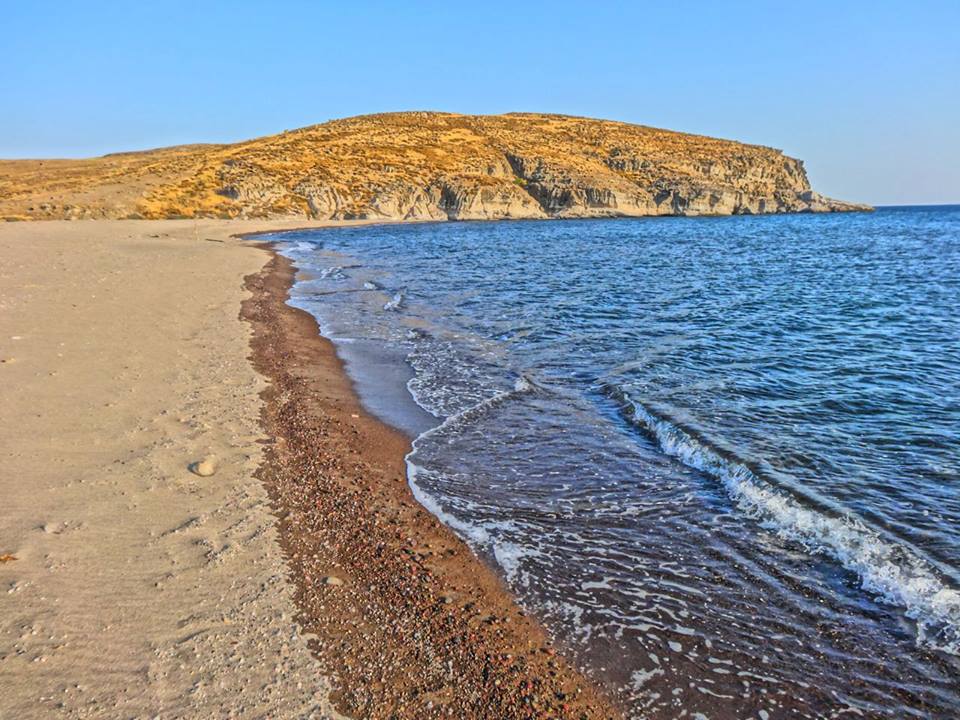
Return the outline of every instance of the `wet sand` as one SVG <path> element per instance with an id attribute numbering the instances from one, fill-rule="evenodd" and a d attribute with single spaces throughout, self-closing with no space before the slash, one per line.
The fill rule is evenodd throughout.
<path id="1" fill-rule="evenodd" d="M 519 610 L 493 573 L 413 499 L 403 476 L 408 439 L 363 413 L 331 345 L 319 336 L 313 318 L 283 304 L 293 271 L 286 261 L 232 235 L 304 224 L 213 220 L 8 223 L 0 225 L 0 453 L 5 463 L 0 486 L 0 717 L 35 718 L 64 717 L 373 717 L 608 717 L 616 714 L 553 650 L 540 628 Z M 198 477 L 187 466 L 207 456 L 215 456 L 216 474 Z"/>
<path id="2" fill-rule="evenodd" d="M 254 365 L 272 382 L 266 392 L 265 426 L 272 441 L 261 474 L 280 519 L 280 537 L 296 581 L 300 619 L 323 666 L 333 669 L 334 701 L 342 711 L 358 718 L 485 718 L 610 717 L 616 714 L 557 653 L 541 628 L 518 608 L 498 578 L 445 527 L 414 500 L 405 476 L 404 457 L 409 450 L 409 439 L 363 411 L 331 343 L 321 337 L 313 316 L 284 304 L 296 269 L 279 254 L 261 272 L 247 279 L 253 297 L 244 304 L 243 316 L 254 326 Z"/>

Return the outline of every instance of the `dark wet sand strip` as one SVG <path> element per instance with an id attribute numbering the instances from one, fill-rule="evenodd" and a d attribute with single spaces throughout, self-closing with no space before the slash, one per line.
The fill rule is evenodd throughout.
<path id="1" fill-rule="evenodd" d="M 311 645 L 334 684 L 333 701 L 340 711 L 357 718 L 617 718 L 621 714 L 557 653 L 540 626 L 520 610 L 497 576 L 450 531 L 414 500 L 406 481 L 404 459 L 410 440 L 363 411 L 331 343 L 321 336 L 313 316 L 285 304 L 295 271 L 290 261 L 276 254 L 263 270 L 246 278 L 252 297 L 243 304 L 242 317 L 253 325 L 253 361 L 272 384 L 265 392 L 264 428 L 271 440 L 259 475 L 270 493 L 296 593 L 303 630 L 316 636 Z"/>

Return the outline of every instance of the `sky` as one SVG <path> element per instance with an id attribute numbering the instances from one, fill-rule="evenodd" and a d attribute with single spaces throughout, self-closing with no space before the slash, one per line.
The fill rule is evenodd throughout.
<path id="1" fill-rule="evenodd" d="M 342 117 L 377 112 L 423 109 L 468 113 L 551 112 L 619 120 L 773 146 L 805 161 L 814 189 L 838 198 L 875 204 L 960 203 L 960 0 L 876 2 L 616 2 L 518 1 L 453 2 L 277 1 L 61 2 L 0 0 L 0 157 L 79 157 L 193 142 L 231 142 Z"/>

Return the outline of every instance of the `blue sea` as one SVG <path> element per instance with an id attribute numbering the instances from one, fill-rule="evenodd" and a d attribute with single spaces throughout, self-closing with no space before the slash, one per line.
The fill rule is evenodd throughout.
<path id="1" fill-rule="evenodd" d="M 367 408 L 412 437 L 407 473 L 414 495 L 499 571 L 525 607 L 538 616 L 575 661 L 637 717 L 960 717 L 960 206 L 882 208 L 873 213 L 749 217 L 438 223 L 355 227 L 288 233 L 274 237 L 301 271 L 290 302 L 312 313 L 339 350 Z"/>

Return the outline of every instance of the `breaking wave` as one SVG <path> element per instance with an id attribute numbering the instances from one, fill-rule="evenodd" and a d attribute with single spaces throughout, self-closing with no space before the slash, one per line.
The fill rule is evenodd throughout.
<path id="1" fill-rule="evenodd" d="M 427 469 L 413 461 L 419 448 L 436 436 L 453 429 L 469 424 L 504 403 L 521 395 L 537 391 L 538 385 L 522 374 L 516 378 L 513 389 L 498 392 L 448 417 L 438 425 L 422 433 L 412 441 L 410 452 L 405 456 L 408 482 L 415 499 L 441 521 L 458 532 L 469 541 L 490 551 L 499 559 L 496 546 L 492 541 L 488 531 L 480 524 L 467 522 L 446 511 L 440 502 L 423 488 L 422 483 L 418 483 L 418 478 L 429 473 Z M 410 392 L 416 399 L 416 393 Z"/>
<path id="2" fill-rule="evenodd" d="M 605 392 L 620 404 L 624 416 L 632 424 L 653 437 L 663 452 L 688 466 L 704 472 L 719 480 L 738 508 L 784 539 L 800 543 L 811 553 L 826 555 L 840 562 L 842 566 L 858 575 L 862 588 L 876 595 L 880 601 L 905 608 L 906 615 L 917 622 L 917 643 L 956 655 L 960 654 L 960 592 L 943 581 L 929 563 L 900 544 L 885 539 L 853 515 L 834 517 L 806 506 L 787 492 L 762 479 L 741 462 L 724 457 L 705 442 L 649 410 L 618 386 L 604 385 Z"/>
<path id="3" fill-rule="evenodd" d="M 332 266 L 324 269 L 320 272 L 318 277 L 321 279 L 345 279 L 346 277 L 343 266 Z"/>

